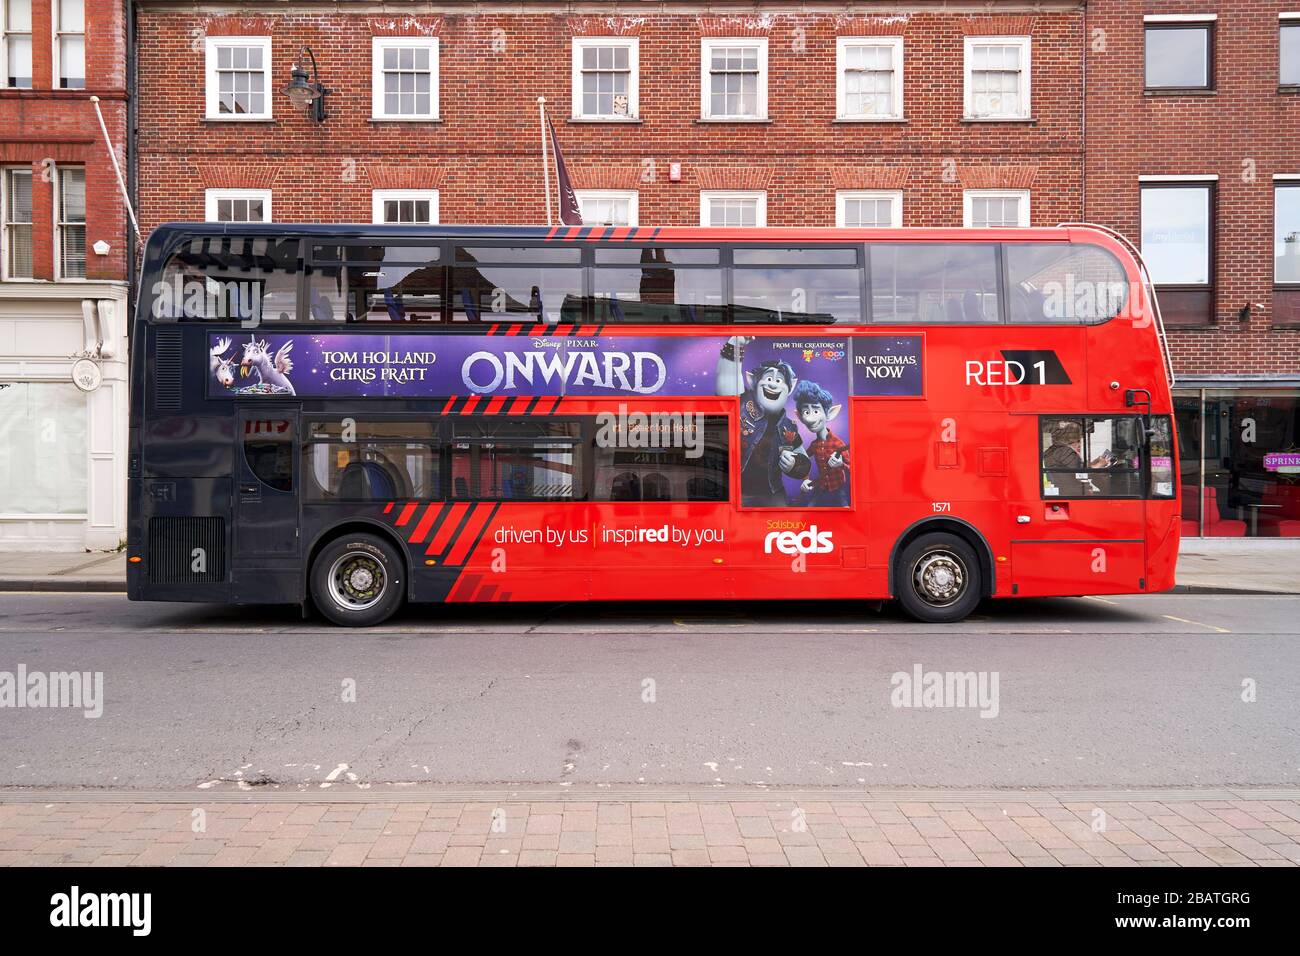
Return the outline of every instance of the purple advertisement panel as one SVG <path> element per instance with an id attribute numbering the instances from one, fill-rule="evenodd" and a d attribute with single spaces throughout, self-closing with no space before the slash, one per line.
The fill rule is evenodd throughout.
<path id="1" fill-rule="evenodd" d="M 849 338 L 758 338 L 730 338 L 720 350 L 718 388 L 722 392 L 725 368 L 733 358 L 740 371 L 741 500 L 744 507 L 848 507 L 850 503 L 850 454 L 847 405 L 850 361 Z"/>
<path id="2" fill-rule="evenodd" d="M 873 336 L 853 337 L 852 391 L 855 396 L 884 397 L 921 397 L 923 393 L 923 339 L 920 335 L 898 336 Z"/>
<path id="3" fill-rule="evenodd" d="M 921 336 L 848 336 L 830 339 L 736 336 L 598 336 L 590 338 L 468 335 L 279 333 L 257 332 L 209 335 L 209 397 L 257 396 L 415 398 L 474 394 L 497 396 L 599 396 L 603 395 L 685 397 L 740 394 L 747 389 L 741 365 L 778 357 L 793 367 L 818 368 L 836 363 L 843 369 L 827 380 L 836 382 L 838 402 L 849 395 L 890 397 L 922 395 Z"/>

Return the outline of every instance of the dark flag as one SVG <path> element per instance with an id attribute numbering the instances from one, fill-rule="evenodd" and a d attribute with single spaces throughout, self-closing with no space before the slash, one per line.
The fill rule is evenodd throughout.
<path id="1" fill-rule="evenodd" d="M 572 187 L 560 149 L 554 125 L 548 115 L 547 120 L 550 130 L 559 190 L 559 218 L 562 225 L 582 225 L 583 221 L 576 195 Z"/>

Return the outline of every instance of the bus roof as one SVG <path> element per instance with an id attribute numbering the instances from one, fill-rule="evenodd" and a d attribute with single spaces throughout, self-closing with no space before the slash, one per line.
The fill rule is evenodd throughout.
<path id="1" fill-rule="evenodd" d="M 318 237 L 322 239 L 389 238 L 492 239 L 654 242 L 730 242 L 747 243 L 800 242 L 918 242 L 1087 241 L 1109 246 L 1113 243 L 1102 231 L 1076 227 L 1049 227 L 975 229 L 958 227 L 890 228 L 773 227 L 730 228 L 679 226 L 633 226 L 441 225 L 423 225 L 170 222 L 157 226 L 149 236 L 150 243 L 170 244 L 171 240 L 185 236 L 249 235 Z"/>

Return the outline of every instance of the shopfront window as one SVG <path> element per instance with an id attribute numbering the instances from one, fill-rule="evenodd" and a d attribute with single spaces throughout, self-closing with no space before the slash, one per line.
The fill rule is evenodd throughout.
<path id="1" fill-rule="evenodd" d="M 1175 395 L 1174 400 L 1176 441 L 1178 450 L 1179 486 L 1182 502 L 1182 535 L 1187 536 L 1200 535 L 1201 520 L 1199 492 L 1202 472 L 1202 404 L 1199 391 L 1188 395 Z"/>
<path id="2" fill-rule="evenodd" d="M 1193 528 L 1210 537 L 1300 537 L 1300 389 L 1216 390 L 1208 389 L 1178 397 L 1177 402 L 1180 447 L 1183 451 L 1182 479 L 1184 534 L 1194 533 Z"/>
<path id="3" fill-rule="evenodd" d="M 0 446 L 5 452 L 0 458 L 0 513 L 6 516 L 58 515 L 84 515 L 87 511 L 87 414 L 85 394 L 70 383 L 0 383 Z"/>

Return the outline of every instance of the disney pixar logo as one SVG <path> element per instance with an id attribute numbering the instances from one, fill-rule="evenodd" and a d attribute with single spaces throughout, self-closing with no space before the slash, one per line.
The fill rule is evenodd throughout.
<path id="1" fill-rule="evenodd" d="M 802 350 L 802 357 L 804 361 L 810 363 L 816 358 L 832 361 L 842 360 L 847 352 L 843 349 L 824 348 L 826 349 L 807 348 Z"/>
<path id="2" fill-rule="evenodd" d="M 831 531 L 819 531 L 815 523 L 802 532 L 788 531 L 771 531 L 765 537 L 764 552 L 769 555 L 775 550 L 785 555 L 806 554 L 823 554 L 832 552 L 834 548 Z"/>

